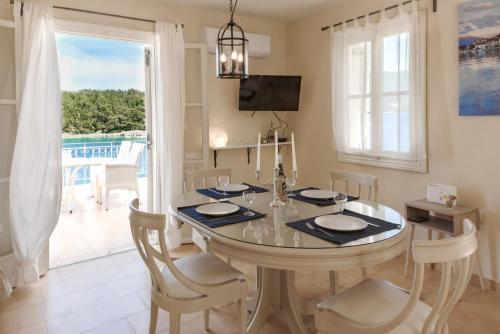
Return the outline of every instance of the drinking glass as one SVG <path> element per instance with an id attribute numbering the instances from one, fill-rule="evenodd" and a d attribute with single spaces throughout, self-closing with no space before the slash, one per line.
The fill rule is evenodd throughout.
<path id="1" fill-rule="evenodd" d="M 248 203 L 248 208 L 247 212 L 244 213 L 245 216 L 254 216 L 255 214 L 255 213 L 251 211 L 251 205 L 255 199 L 256 194 L 254 190 L 246 190 L 248 191 L 244 191 L 242 195 L 244 201 Z"/>
<path id="2" fill-rule="evenodd" d="M 227 186 L 229 185 L 230 179 L 229 181 L 229 176 L 220 176 L 219 179 L 219 184 L 222 186 L 223 190 L 223 195 L 227 195 Z"/>
<path id="3" fill-rule="evenodd" d="M 297 181 L 295 177 L 293 175 L 291 176 L 286 178 L 286 183 L 289 188 L 288 197 L 295 197 L 295 194 L 293 193 L 294 187 L 295 186 Z"/>
<path id="4" fill-rule="evenodd" d="M 344 213 L 343 212 L 345 203 L 348 201 L 348 197 L 347 194 L 339 193 L 335 196 L 335 198 L 334 199 L 336 203 L 340 205 L 340 214 Z"/>

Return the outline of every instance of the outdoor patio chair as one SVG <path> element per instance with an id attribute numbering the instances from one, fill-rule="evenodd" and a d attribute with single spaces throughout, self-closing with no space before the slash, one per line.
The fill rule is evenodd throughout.
<path id="1" fill-rule="evenodd" d="M 97 175 L 97 185 L 98 189 L 97 193 L 99 197 L 97 202 L 102 203 L 102 199 L 103 191 L 105 194 L 105 206 L 106 210 L 109 210 L 109 193 L 114 190 L 121 190 L 134 191 L 140 198 L 138 182 L 138 165 L 140 154 L 144 148 L 144 144 L 138 143 L 134 143 L 126 156 L 120 159 L 117 159 L 117 163 L 108 163 L 104 165 L 102 172 Z"/>
<path id="2" fill-rule="evenodd" d="M 95 197 L 98 203 L 102 204 L 98 193 L 97 176 L 103 172 L 103 166 L 91 166 L 90 169 L 91 191 L 92 197 Z M 130 151 L 132 145 L 132 141 L 122 141 L 118 150 L 116 160 L 117 162 L 121 161 L 126 158 Z"/>

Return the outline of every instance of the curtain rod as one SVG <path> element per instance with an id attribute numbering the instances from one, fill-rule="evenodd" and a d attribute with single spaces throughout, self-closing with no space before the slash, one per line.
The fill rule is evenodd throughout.
<path id="1" fill-rule="evenodd" d="M 136 21 L 152 23 L 156 23 L 156 21 L 154 20 L 147 19 L 128 16 L 121 15 L 102 12 L 93 11 L 89 10 L 74 8 L 67 7 L 61 6 L 53 6 L 54 9 L 58 9 L 77 12 L 85 13 L 118 18 L 132 20 Z M 15 0 L 10 0 L 10 3 L 13 4 Z M 184 24 L 180 24 L 181 27 L 184 28 Z M 21 2 L 24 3 L 24 1 Z"/>
<path id="2" fill-rule="evenodd" d="M 381 13 L 383 10 L 386 11 L 396 8 L 400 5 L 399 4 L 395 4 L 390 6 L 383 9 L 377 10 L 369 13 L 368 16 L 370 16 Z M 352 22 L 356 19 L 350 19 L 343 22 L 341 22 L 331 25 L 321 27 L 321 31 L 325 31 L 331 29 L 329 28 L 339 26 L 341 25 L 345 22 L 346 23 Z M 433 12 L 437 12 L 437 0 L 433 0 Z M 409 0 L 407 1 L 402 2 L 403 5 L 411 3 L 413 0 Z M 368 15 L 363 15 L 356 18 L 357 19 L 361 19 L 366 17 Z M 420 1 L 418 0 L 414 0 L 415 1 Z"/>

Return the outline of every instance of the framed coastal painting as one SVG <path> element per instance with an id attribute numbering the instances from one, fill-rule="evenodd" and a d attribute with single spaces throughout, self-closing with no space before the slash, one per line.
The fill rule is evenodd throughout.
<path id="1" fill-rule="evenodd" d="M 459 73 L 460 79 L 459 102 L 459 116 L 475 116 L 500 115 L 500 0 L 459 0 Z"/>

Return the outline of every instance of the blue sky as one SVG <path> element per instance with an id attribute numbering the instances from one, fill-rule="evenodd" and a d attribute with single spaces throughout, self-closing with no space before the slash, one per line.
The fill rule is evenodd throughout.
<path id="1" fill-rule="evenodd" d="M 62 91 L 75 91 L 83 89 L 127 89 L 132 88 L 144 91 L 144 44 L 120 40 L 108 39 L 69 34 L 57 33 L 56 38 L 58 50 Z"/>
<path id="2" fill-rule="evenodd" d="M 459 10 L 459 34 L 461 38 L 470 37 L 475 37 L 488 38 L 500 33 L 500 0 L 461 0 L 458 10 Z"/>

